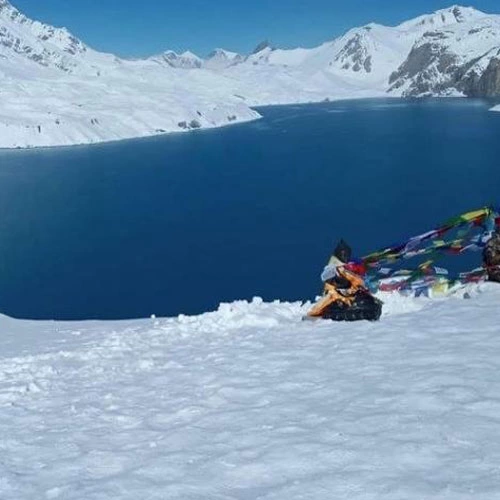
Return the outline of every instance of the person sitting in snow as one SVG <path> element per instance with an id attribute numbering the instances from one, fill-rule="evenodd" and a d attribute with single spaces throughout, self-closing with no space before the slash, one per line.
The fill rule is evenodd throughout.
<path id="1" fill-rule="evenodd" d="M 345 241 L 341 239 L 321 276 L 324 283 L 324 296 L 308 313 L 308 318 L 317 318 L 332 319 L 338 321 L 378 320 L 381 313 L 381 303 L 374 298 L 367 289 L 361 276 L 365 270 L 350 262 L 352 251 Z"/>
<path id="2" fill-rule="evenodd" d="M 500 228 L 497 228 L 491 239 L 487 243 L 484 250 L 483 257 L 484 265 L 486 269 L 488 276 L 488 280 L 494 282 L 500 283 Z"/>

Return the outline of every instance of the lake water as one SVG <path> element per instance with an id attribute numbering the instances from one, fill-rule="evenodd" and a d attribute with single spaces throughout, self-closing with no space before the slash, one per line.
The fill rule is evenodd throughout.
<path id="1" fill-rule="evenodd" d="M 372 100 L 262 109 L 264 120 L 217 130 L 87 147 L 0 152 L 0 312 L 18 317 L 62 319 L 127 318 L 202 312 L 214 309 L 222 301 L 252 298 L 299 300 L 313 298 L 320 288 L 319 274 L 338 237 L 347 238 L 359 256 L 431 228 L 451 216 L 500 200 L 500 113 L 487 112 L 492 102 L 450 99 L 417 101 Z"/>

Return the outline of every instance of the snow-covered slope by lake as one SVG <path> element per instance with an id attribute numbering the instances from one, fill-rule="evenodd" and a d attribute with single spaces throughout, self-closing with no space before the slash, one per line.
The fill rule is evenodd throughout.
<path id="1" fill-rule="evenodd" d="M 0 0 L 0 75 L 2 79 L 0 109 L 0 146 L 5 148 L 66 145 L 107 141 L 201 128 L 215 127 L 258 118 L 259 114 L 252 110 L 229 90 L 224 77 L 208 71 L 189 74 L 184 69 L 197 66 L 197 57 L 187 52 L 179 56 L 169 52 L 155 58 L 131 61 L 94 51 L 64 29 L 57 29 L 26 18 L 6 0 Z"/>
<path id="2" fill-rule="evenodd" d="M 124 139 L 201 128 L 211 128 L 256 119 L 261 115 L 249 108 L 239 97 L 228 95 L 220 85 L 220 76 L 206 72 L 186 78 L 181 69 L 158 68 L 157 63 L 125 62 L 122 68 L 115 69 L 104 76 L 90 76 L 84 79 L 71 75 L 62 78 L 58 75 L 48 74 L 38 75 L 31 79 L 4 79 L 0 107 L 0 147 L 9 148 L 81 144 Z"/>
<path id="3" fill-rule="evenodd" d="M 55 28 L 27 18 L 6 0 L 0 0 L 0 75 L 1 79 L 0 122 L 0 148 L 65 145 L 98 142 L 220 126 L 255 119 L 260 115 L 250 107 L 261 105 L 318 102 L 325 100 L 385 96 L 453 95 L 490 96 L 500 95 L 500 16 L 486 14 L 471 8 L 455 6 L 391 27 L 374 24 L 352 29 L 337 39 L 315 48 L 277 49 L 265 42 L 248 56 L 217 48 L 205 61 L 189 51 L 180 54 L 170 51 L 142 60 L 128 60 L 95 51 L 64 29 Z"/>
<path id="4" fill-rule="evenodd" d="M 223 306 L 216 312 L 200 316 L 123 322 L 55 323 L 19 321 L 0 316 L 0 496 L 2 500 L 35 499 L 141 499 L 145 498 L 194 499 L 275 499 L 308 498 L 415 500 L 434 498 L 490 500 L 500 497 L 498 471 L 500 410 L 498 305 L 500 300 L 500 287 L 492 284 L 473 289 L 467 301 L 462 295 L 440 300 L 386 297 L 385 314 L 381 322 L 348 324 L 300 322 L 306 308 L 300 304 L 241 302 Z"/>

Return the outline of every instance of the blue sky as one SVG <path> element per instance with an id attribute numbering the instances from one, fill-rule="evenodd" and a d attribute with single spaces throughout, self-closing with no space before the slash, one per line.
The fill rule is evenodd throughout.
<path id="1" fill-rule="evenodd" d="M 65 26 L 94 48 L 132 57 L 154 54 L 169 49 L 180 51 L 189 49 L 203 56 L 216 47 L 247 53 L 264 39 L 269 39 L 273 45 L 285 48 L 304 46 L 310 47 L 334 38 L 351 27 L 362 25 L 372 21 L 392 25 L 423 13 L 450 6 L 454 1 L 429 0 L 197 0 L 63 0 L 11 0 L 14 5 L 29 16 L 57 26 Z M 500 4 L 498 0 L 477 0 L 471 5 L 487 12 L 500 13 Z"/>

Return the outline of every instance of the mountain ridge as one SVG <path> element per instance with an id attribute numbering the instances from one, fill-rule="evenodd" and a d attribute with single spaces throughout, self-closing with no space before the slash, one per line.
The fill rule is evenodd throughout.
<path id="1" fill-rule="evenodd" d="M 339 37 L 312 48 L 280 49 L 264 41 L 250 54 L 245 55 L 219 48 L 203 59 L 188 51 L 178 54 L 171 50 L 145 59 L 126 59 L 94 50 L 65 28 L 57 28 L 27 18 L 7 0 L 0 0 L 0 71 L 3 99 L 0 105 L 0 147 L 36 147 L 98 142 L 215 127 L 260 118 L 253 107 L 274 104 L 294 104 L 353 98 L 393 96 L 398 97 L 447 96 L 500 97 L 500 15 L 484 13 L 472 7 L 453 6 L 409 20 L 392 27 L 374 23 L 351 29 Z"/>

